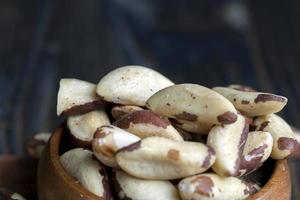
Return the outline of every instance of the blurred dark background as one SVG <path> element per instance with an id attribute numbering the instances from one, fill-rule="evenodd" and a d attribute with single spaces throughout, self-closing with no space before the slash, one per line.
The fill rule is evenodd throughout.
<path id="1" fill-rule="evenodd" d="M 57 90 L 59 79 L 63 77 L 73 77 L 97 83 L 104 74 L 117 67 L 130 64 L 144 65 L 156 69 L 177 83 L 189 82 L 198 83 L 209 87 L 226 85 L 232 83 L 249 85 L 262 91 L 271 92 L 288 97 L 289 101 L 281 115 L 294 126 L 300 127 L 300 68 L 300 21 L 300 2 L 295 0 L 285 1 L 275 0 L 253 1 L 225 0 L 190 0 L 186 1 L 156 0 L 91 0 L 87 1 L 77 0 L 0 0 L 0 153 L 23 154 L 25 142 L 36 132 L 53 130 L 61 120 L 55 115 Z"/>

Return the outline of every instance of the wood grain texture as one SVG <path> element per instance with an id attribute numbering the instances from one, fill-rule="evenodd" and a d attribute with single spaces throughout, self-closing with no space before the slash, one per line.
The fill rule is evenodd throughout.
<path id="1" fill-rule="evenodd" d="M 259 192 L 249 197 L 249 200 L 290 200 L 291 198 L 291 183 L 288 165 L 286 160 L 280 160 L 276 162 L 276 165 L 273 173 L 270 179 L 269 180 L 263 187 Z"/>
<path id="2" fill-rule="evenodd" d="M 39 163 L 38 172 L 38 195 L 40 199 L 47 200 L 54 200 L 58 199 L 73 200 L 81 199 L 92 200 L 102 200 L 102 199 L 94 195 L 82 187 L 71 177 L 67 174 L 60 163 L 59 158 L 59 147 L 62 141 L 65 125 L 62 125 L 54 132 L 47 146 Z M 263 187 L 261 190 L 249 198 L 249 200 L 289 200 L 291 196 L 291 187 L 289 171 L 288 166 L 286 160 L 281 160 L 276 162 L 273 174 L 267 183 Z"/>

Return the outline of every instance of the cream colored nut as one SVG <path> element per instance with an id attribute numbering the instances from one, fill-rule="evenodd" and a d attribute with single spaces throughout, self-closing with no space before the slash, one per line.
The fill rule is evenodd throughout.
<path id="1" fill-rule="evenodd" d="M 71 133 L 73 138 L 72 138 L 78 146 L 82 147 L 83 146 L 88 146 L 92 143 L 93 136 L 98 127 L 105 125 L 109 125 L 110 123 L 109 119 L 104 109 L 100 109 L 102 110 L 98 110 L 92 111 L 82 115 L 77 115 L 68 117 L 67 121 L 67 125 Z"/>
<path id="2" fill-rule="evenodd" d="M 134 144 L 127 146 L 119 151 L 116 156 L 119 166 L 125 171 L 133 176 L 145 179 L 152 179 L 163 180 L 176 179 L 200 173 L 205 171 L 215 162 L 215 153 L 213 149 L 201 143 L 181 141 L 176 141 L 161 137 L 148 137 Z"/>
<path id="3" fill-rule="evenodd" d="M 207 141 L 207 145 L 211 147 L 215 150 L 216 154 L 216 161 L 212 167 L 215 172 L 219 175 L 224 176 L 235 176 L 239 175 L 240 162 L 244 148 L 246 142 L 249 129 L 249 125 L 245 117 L 239 114 L 236 122 L 232 124 L 228 125 L 220 125 L 214 126 L 211 130 L 208 135 Z"/>
<path id="4" fill-rule="evenodd" d="M 0 199 L 3 200 L 26 200 L 23 196 L 19 194 L 3 188 L 0 188 Z"/>
<path id="5" fill-rule="evenodd" d="M 35 159 L 39 159 L 40 158 L 45 147 L 47 143 L 51 136 L 51 133 L 45 132 L 41 132 L 36 134 L 32 137 L 27 145 L 27 152 L 31 158 Z"/>
<path id="6" fill-rule="evenodd" d="M 222 95 L 232 102 L 233 105 L 240 111 L 244 114 L 251 117 L 255 116 L 268 115 L 266 114 L 276 113 L 282 110 L 287 103 L 287 98 L 282 96 L 277 95 L 268 93 L 254 92 L 249 92 L 241 91 L 234 89 L 223 87 L 216 87 L 212 89 L 214 90 Z"/>
<path id="7" fill-rule="evenodd" d="M 273 140 L 272 136 L 269 132 L 257 131 L 252 131 L 254 132 L 249 132 L 248 136 L 240 163 L 239 172 L 240 170 L 239 176 L 243 175 L 248 174 L 252 172 L 261 166 L 269 157 L 271 153 L 273 145 Z"/>
<path id="8" fill-rule="evenodd" d="M 182 200 L 241 200 L 246 199 L 252 194 L 260 190 L 260 187 L 256 184 L 252 182 L 248 181 L 241 180 L 237 178 L 233 177 L 223 177 L 216 174 L 210 173 L 204 173 L 206 174 L 197 175 L 190 177 L 181 180 L 178 186 L 179 190 Z"/>
<path id="9" fill-rule="evenodd" d="M 170 119 L 171 122 L 176 126 L 180 128 L 189 132 L 198 134 L 207 135 L 213 126 L 214 124 L 209 123 L 193 122 L 186 120 L 174 119 Z"/>
<path id="10" fill-rule="evenodd" d="M 71 115 L 82 114 L 95 109 L 103 106 L 103 101 L 97 97 L 96 92 L 96 85 L 88 82 L 76 79 L 61 79 L 60 81 L 60 85 L 57 98 L 57 115 L 65 114 L 66 115 Z"/>
<path id="11" fill-rule="evenodd" d="M 92 148 L 95 156 L 99 160 L 104 164 L 110 167 L 118 167 L 115 156 L 117 151 L 124 147 L 136 142 L 137 142 L 141 139 L 140 138 L 126 131 L 114 126 L 110 125 L 111 126 L 103 126 L 101 127 L 95 132 L 94 137 L 92 144 Z"/>
<path id="12" fill-rule="evenodd" d="M 89 191 L 102 198 L 105 200 L 111 200 L 111 193 L 108 181 L 108 178 L 106 174 L 105 169 L 98 161 L 93 159 L 93 154 L 91 151 L 80 148 L 76 148 L 66 152 L 60 157 L 60 161 L 62 165 L 65 169 L 68 174 L 73 177 L 81 183 L 81 185 Z"/>
<path id="13" fill-rule="evenodd" d="M 195 84 L 179 84 L 163 89 L 156 93 L 147 100 L 146 106 L 151 110 L 158 114 L 179 120 L 183 120 L 188 121 L 195 123 L 214 124 L 229 124 L 234 123 L 237 119 L 237 112 L 232 103 L 225 98 L 221 95 L 214 91 L 205 87 Z"/>
<path id="14" fill-rule="evenodd" d="M 240 91 L 249 92 L 256 92 L 258 91 L 253 88 L 249 86 L 242 85 L 236 84 L 232 84 L 227 87 L 233 89 Z"/>
<path id="15" fill-rule="evenodd" d="M 131 65 L 118 68 L 105 75 L 99 82 L 97 86 L 97 94 L 107 101 L 116 103 L 120 104 L 131 105 L 144 106 L 147 99 L 152 95 L 158 91 L 166 87 L 173 85 L 174 83 L 161 74 L 149 68 L 144 67 L 140 66 Z"/>
<path id="16" fill-rule="evenodd" d="M 115 191 L 118 196 L 120 200 L 129 200 L 127 199 L 134 200 L 180 200 L 179 194 L 176 187 L 168 181 L 162 180 L 146 180 L 137 178 L 130 175 L 120 170 L 117 170 L 114 175 L 113 182 Z"/>
<path id="17" fill-rule="evenodd" d="M 291 128 L 288 124 L 287 122 L 277 115 L 273 114 L 270 114 L 270 115 L 258 117 L 254 120 L 254 125 L 256 126 L 256 130 L 270 132 L 273 138 L 273 147 L 272 151 L 271 156 L 274 159 L 283 159 L 290 155 L 292 152 L 296 151 L 298 147 L 298 143 L 293 132 Z"/>
<path id="18" fill-rule="evenodd" d="M 164 118 L 153 112 L 149 110 L 143 110 L 135 112 L 134 112 L 122 117 L 118 120 L 113 123 L 114 125 L 138 136 L 142 138 L 153 136 L 158 136 L 167 138 L 179 141 L 183 141 L 183 139 L 176 129 L 172 126 L 168 119 Z"/>
<path id="19" fill-rule="evenodd" d="M 138 111 L 143 110 L 141 107 L 128 105 L 118 105 L 114 106 L 111 110 L 111 113 L 114 119 L 117 120 L 124 116 L 124 115 Z"/>

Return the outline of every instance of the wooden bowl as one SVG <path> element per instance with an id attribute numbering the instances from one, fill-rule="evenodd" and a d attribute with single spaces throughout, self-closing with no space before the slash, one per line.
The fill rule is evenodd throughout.
<path id="1" fill-rule="evenodd" d="M 42 200 L 56 200 L 60 199 L 67 200 L 103 200 L 100 198 L 83 188 L 75 179 L 69 176 L 63 168 L 59 160 L 59 155 L 66 150 L 66 144 L 60 145 L 62 141 L 68 141 L 63 139 L 68 134 L 63 134 L 67 131 L 65 124 L 57 128 L 54 132 L 43 153 L 42 157 L 39 162 L 37 179 L 38 191 L 38 197 Z M 267 180 L 261 190 L 248 198 L 251 200 L 290 200 L 291 196 L 291 188 L 290 177 L 287 162 L 286 160 L 282 160 L 274 162 L 271 159 L 265 163 L 262 168 L 263 172 L 260 176 Z"/>

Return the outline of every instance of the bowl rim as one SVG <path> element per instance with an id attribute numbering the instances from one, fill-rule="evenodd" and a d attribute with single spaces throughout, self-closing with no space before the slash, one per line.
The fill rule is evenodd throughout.
<path id="1" fill-rule="evenodd" d="M 49 141 L 49 145 L 50 161 L 52 163 L 53 167 L 57 174 L 61 177 L 63 181 L 65 181 L 68 186 L 73 190 L 77 191 L 81 194 L 86 197 L 92 198 L 96 200 L 102 200 L 104 199 L 94 194 L 83 187 L 81 186 L 77 180 L 68 174 L 60 162 L 59 149 L 61 142 L 64 133 L 66 128 L 66 124 L 64 123 L 58 127 L 53 133 Z"/>
<path id="2" fill-rule="evenodd" d="M 79 184 L 77 182 L 72 176 L 68 175 L 60 161 L 59 153 L 59 149 L 63 135 L 66 131 L 66 123 L 62 123 L 59 127 L 55 129 L 48 143 L 50 161 L 52 164 L 54 169 L 62 179 L 70 188 L 75 190 L 79 192 L 84 195 L 96 200 L 103 200 L 103 198 L 97 196 L 83 187 Z M 247 198 L 248 200 L 252 200 L 259 199 L 264 197 L 268 197 L 271 193 L 275 192 L 281 186 L 277 183 L 280 182 L 283 175 L 287 178 L 286 182 L 288 183 L 287 187 L 290 191 L 288 191 L 289 199 L 291 195 L 291 186 L 290 176 L 287 159 L 282 160 L 275 160 L 275 166 L 273 172 L 268 181 L 264 184 L 260 190 Z"/>

